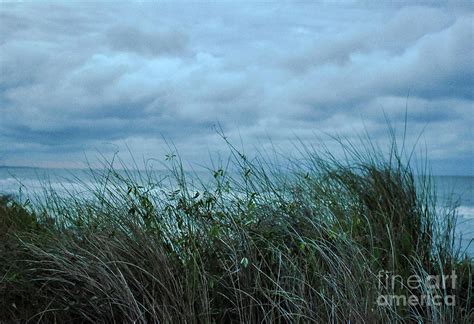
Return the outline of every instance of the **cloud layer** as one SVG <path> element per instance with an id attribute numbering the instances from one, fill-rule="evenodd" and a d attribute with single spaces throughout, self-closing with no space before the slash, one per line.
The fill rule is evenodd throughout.
<path id="1" fill-rule="evenodd" d="M 309 142 L 315 141 L 315 133 L 327 132 L 352 137 L 365 130 L 376 140 L 383 141 L 386 136 L 385 113 L 397 128 L 404 122 L 406 104 L 408 104 L 408 138 L 413 142 L 425 126 L 423 138 L 437 173 L 473 173 L 474 75 L 473 6 L 468 4 L 420 5 L 370 5 L 248 4 L 227 2 L 210 4 L 74 4 L 65 6 L 57 4 L 0 4 L 0 164 L 69 166 L 94 150 L 106 151 L 110 145 L 128 146 L 137 156 L 158 157 L 163 154 L 163 138 L 174 142 L 186 158 L 201 162 L 207 159 L 207 152 L 223 148 L 213 126 L 218 122 L 232 141 L 241 141 L 248 145 L 265 145 L 269 138 L 289 151 L 288 140 L 297 137 Z"/>

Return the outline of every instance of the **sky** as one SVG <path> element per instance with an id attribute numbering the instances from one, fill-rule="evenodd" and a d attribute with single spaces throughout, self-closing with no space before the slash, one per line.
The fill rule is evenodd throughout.
<path id="1" fill-rule="evenodd" d="M 474 36 L 474 3 L 470 1 L 425 1 L 299 2 L 291 1 L 265 2 L 235 1 L 150 3 L 146 2 L 73 2 L 65 3 L 25 2 L 0 2 L 0 165 L 54 167 L 80 167 L 86 159 L 96 155 L 130 151 L 136 159 L 163 158 L 167 149 L 166 142 L 175 145 L 183 159 L 191 163 L 206 163 L 210 155 L 228 150 L 215 128 L 220 128 L 228 139 L 250 153 L 274 146 L 289 157 L 295 153 L 295 139 L 316 146 L 327 135 L 338 135 L 353 139 L 365 132 L 382 147 L 388 141 L 387 118 L 400 135 L 407 119 L 407 146 L 417 144 L 426 152 L 434 174 L 474 174 Z M 325 145 L 333 145 L 328 136 Z"/>

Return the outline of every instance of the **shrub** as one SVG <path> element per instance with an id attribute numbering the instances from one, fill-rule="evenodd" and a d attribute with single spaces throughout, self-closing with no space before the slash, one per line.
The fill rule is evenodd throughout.
<path id="1" fill-rule="evenodd" d="M 81 184 L 89 195 L 60 196 L 52 192 L 43 201 L 45 205 L 28 209 L 10 200 L 3 200 L 0 208 L 2 248 L 0 319 L 10 320 L 100 322 L 329 322 L 403 321 L 468 322 L 472 321 L 472 260 L 457 253 L 453 241 L 455 226 L 455 211 L 440 214 L 437 210 L 428 176 L 419 185 L 409 163 L 405 163 L 395 145 L 386 158 L 374 149 L 361 152 L 341 142 L 347 159 L 336 158 L 327 151 L 318 152 L 303 146 L 303 155 L 296 160 L 290 160 L 291 170 L 283 172 L 272 167 L 262 157 L 251 160 L 231 146 L 233 168 L 212 170 L 210 181 L 187 176 L 177 155 L 169 154 L 169 184 L 148 170 L 140 174 L 114 169 L 112 164 L 102 171 L 93 170 L 96 187 Z M 382 270 L 406 277 L 457 273 L 459 285 L 454 289 L 439 289 L 434 292 L 441 296 L 456 295 L 456 307 L 442 305 L 379 305 L 376 301 L 381 294 L 424 294 L 429 291 L 426 284 L 410 291 L 405 286 L 385 287 L 380 285 L 378 273 Z"/>

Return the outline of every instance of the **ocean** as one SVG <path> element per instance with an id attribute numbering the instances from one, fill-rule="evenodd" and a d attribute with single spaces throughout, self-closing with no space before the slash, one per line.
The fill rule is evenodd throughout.
<path id="1" fill-rule="evenodd" d="M 59 192 L 63 192 L 68 190 L 74 186 L 77 178 L 86 183 L 93 184 L 94 181 L 89 172 L 84 170 L 56 169 L 24 168 L 0 167 L 0 195 L 7 194 L 26 197 L 29 195 L 41 194 L 45 185 Z M 458 219 L 457 234 L 460 248 L 467 251 L 470 256 L 474 256 L 474 242 L 470 242 L 474 239 L 474 176 L 433 176 L 434 183 L 436 188 L 437 198 L 437 203 L 439 208 L 452 206 L 453 201 L 458 207 Z"/>

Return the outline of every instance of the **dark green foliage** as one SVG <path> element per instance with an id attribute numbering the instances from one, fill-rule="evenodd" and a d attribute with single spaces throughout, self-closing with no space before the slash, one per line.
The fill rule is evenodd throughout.
<path id="1" fill-rule="evenodd" d="M 187 179 L 176 153 L 166 157 L 173 180 L 168 187 L 147 172 L 138 179 L 109 168 L 94 177 L 99 182 L 96 188 L 84 187 L 92 198 L 85 198 L 74 193 L 64 198 L 52 193 L 47 196 L 45 206 L 24 206 L 6 198 L 0 199 L 0 279 L 0 320 L 24 320 L 51 322 L 180 322 L 203 323 L 234 322 L 385 322 L 394 321 L 461 322 L 470 323 L 472 319 L 472 260 L 457 253 L 453 243 L 455 210 L 439 215 L 428 179 L 419 187 L 412 171 L 394 147 L 386 160 L 376 151 L 359 152 L 345 145 L 346 160 L 304 148 L 303 156 L 291 161 L 294 169 L 284 173 L 271 169 L 264 159 L 250 160 L 231 146 L 235 171 L 220 167 L 211 171 L 212 184 L 203 184 Z M 381 269 L 405 277 L 412 275 L 440 275 L 454 272 L 459 276 L 456 289 L 435 291 L 441 295 L 453 294 L 458 298 L 456 306 L 380 306 L 376 304 L 377 295 L 389 293 L 407 293 L 404 286 L 389 292 L 380 287 L 377 275 Z M 410 294 L 422 295 L 427 287 L 421 287 Z"/>

